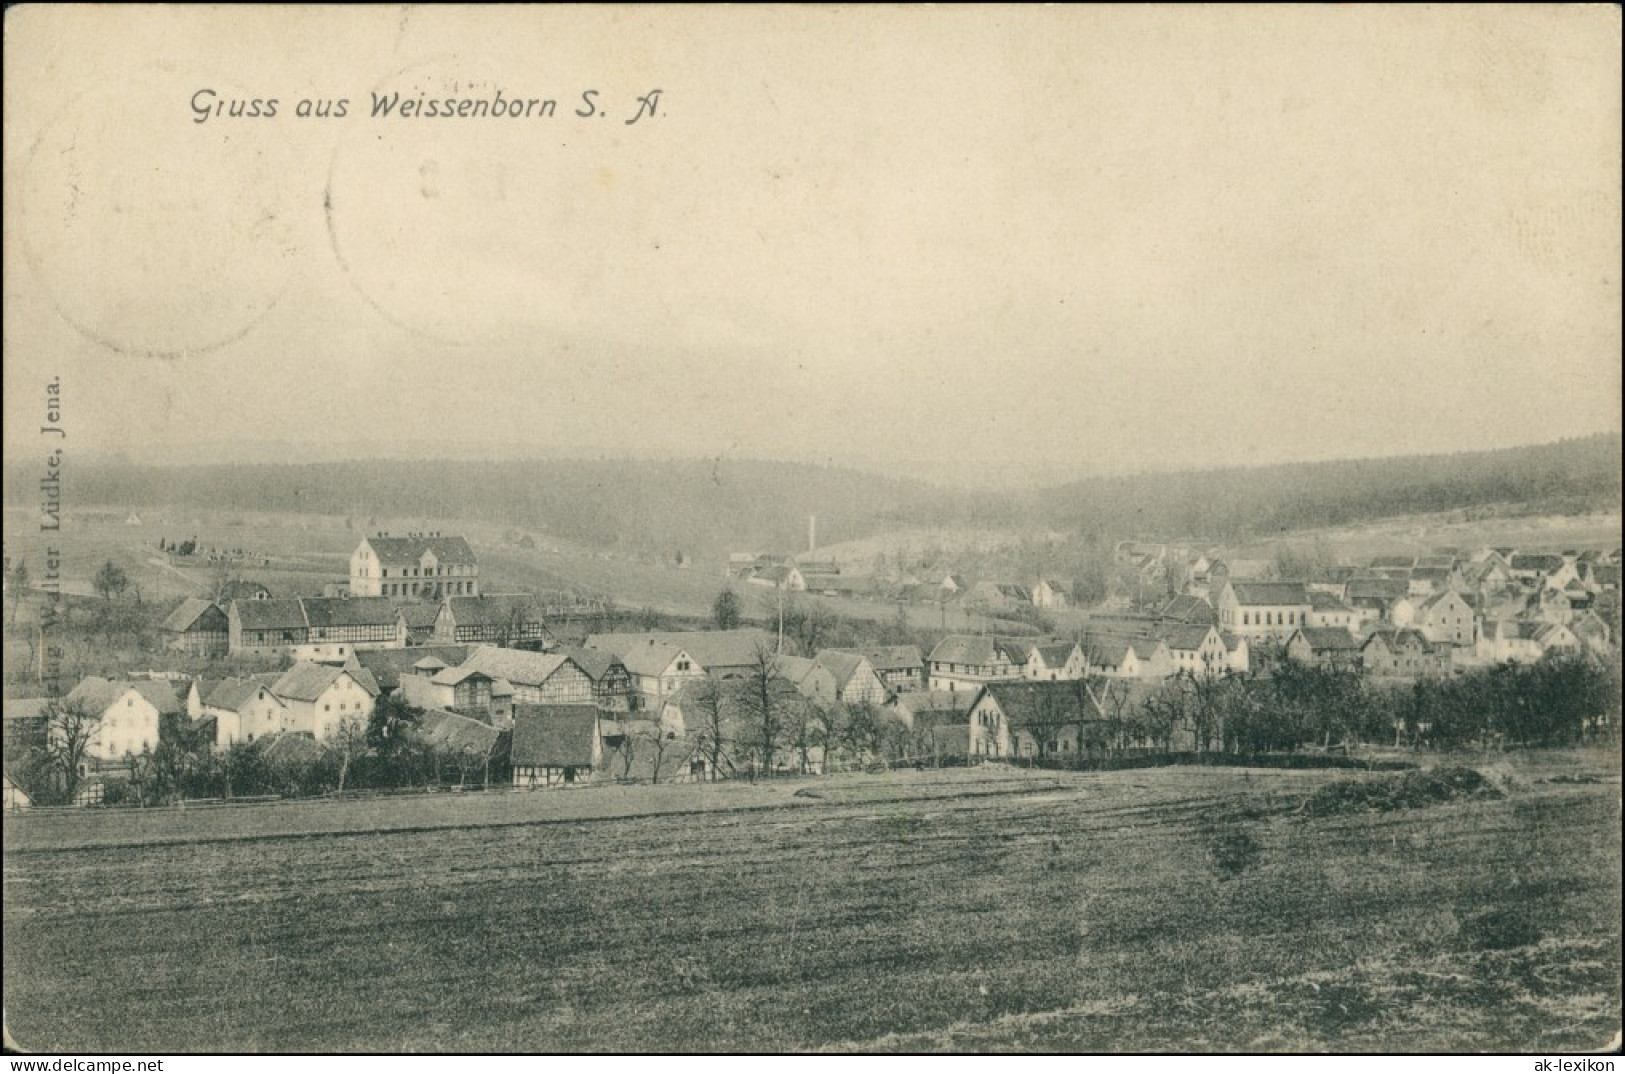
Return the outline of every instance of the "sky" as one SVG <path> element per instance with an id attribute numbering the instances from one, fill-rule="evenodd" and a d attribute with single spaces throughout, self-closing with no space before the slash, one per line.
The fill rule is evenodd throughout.
<path id="1" fill-rule="evenodd" d="M 1620 429 L 1621 82 L 1618 8 L 1563 8 L 652 9 L 16 8 L 7 12 L 5 86 L 5 453 L 10 459 L 58 446 L 42 432 L 47 382 L 59 377 L 66 450 L 191 461 L 456 453 L 777 458 L 973 476 L 1094 473 L 1482 449 Z M 490 100 L 555 100 L 551 117 L 373 117 L 372 94 Z"/>

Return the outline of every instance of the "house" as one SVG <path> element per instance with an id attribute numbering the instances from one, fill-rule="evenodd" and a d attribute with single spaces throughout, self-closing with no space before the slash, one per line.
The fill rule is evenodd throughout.
<path id="1" fill-rule="evenodd" d="M 737 771 L 762 771 L 765 766 L 778 773 L 815 772 L 822 766 L 822 753 L 799 749 L 796 743 L 788 741 L 792 715 L 807 715 L 807 699 L 790 680 L 777 675 L 768 681 L 769 699 L 781 715 L 783 732 L 765 759 L 761 754 L 760 723 L 751 716 L 757 706 L 756 683 L 739 680 L 690 682 L 662 706 L 660 721 L 662 732 L 674 740 L 681 740 L 687 759 L 683 781 L 725 778 Z"/>
<path id="2" fill-rule="evenodd" d="M 232 601 L 227 612 L 229 654 L 236 656 L 291 656 L 297 660 L 344 661 L 355 652 L 366 649 L 404 647 L 406 639 L 404 623 L 391 602 L 380 598 L 296 598 Z"/>
<path id="3" fill-rule="evenodd" d="M 1084 637 L 1081 646 L 1088 672 L 1110 678 L 1137 679 L 1163 678 L 1176 671 L 1173 657 L 1166 643 L 1158 637 L 1091 633 Z"/>
<path id="4" fill-rule="evenodd" d="M 1221 630 L 1221 637 L 1225 643 L 1229 658 L 1229 666 L 1231 671 L 1240 674 L 1248 673 L 1251 669 L 1251 656 L 1250 643 L 1244 637 L 1227 632 Z"/>
<path id="5" fill-rule="evenodd" d="M 441 709 L 428 709 L 423 712 L 409 731 L 410 737 L 444 757 L 456 759 L 460 769 L 483 768 L 487 775 L 500 761 L 500 748 L 504 740 L 504 732 L 482 721 Z"/>
<path id="6" fill-rule="evenodd" d="M 1210 624 L 1180 624 L 1165 628 L 1160 633 L 1160 637 L 1166 647 L 1174 673 L 1185 672 L 1199 676 L 1220 674 L 1230 669 L 1229 650 L 1218 628 Z"/>
<path id="7" fill-rule="evenodd" d="M 627 653 L 646 646 L 651 641 L 680 647 L 712 677 L 720 680 L 747 676 L 757 666 L 760 654 L 772 654 L 776 649 L 776 641 L 771 635 L 756 629 L 742 628 L 733 630 L 687 631 L 594 634 L 586 637 L 586 646 L 614 653 L 625 659 Z"/>
<path id="8" fill-rule="evenodd" d="M 987 683 L 976 694 L 969 713 L 968 755 L 991 758 L 1077 755 L 1089 739 L 1084 725 L 1104 723 L 1105 717 L 1082 682 L 1021 681 Z"/>
<path id="9" fill-rule="evenodd" d="M 1611 630 L 1602 617 L 1592 610 L 1587 610 L 1574 618 L 1567 626 L 1579 641 L 1595 653 L 1604 656 L 1610 655 L 1613 639 Z"/>
<path id="10" fill-rule="evenodd" d="M 1394 623 L 1399 626 L 1409 626 L 1419 630 L 1430 642 L 1457 647 L 1471 647 L 1477 644 L 1477 617 L 1474 610 L 1458 592 L 1446 589 L 1425 598 L 1407 598 L 1396 603 L 1394 611 Z"/>
<path id="11" fill-rule="evenodd" d="M 1339 670 L 1358 670 L 1361 666 L 1361 642 L 1345 628 L 1314 626 L 1296 629 L 1286 644 L 1285 651 L 1287 658 L 1297 663 Z"/>
<path id="12" fill-rule="evenodd" d="M 480 595 L 478 562 L 468 542 L 461 536 L 443 536 L 438 533 L 416 534 L 394 537 L 382 533 L 371 537 L 364 537 L 350 557 L 350 594 L 359 597 L 381 597 L 438 601 L 446 597 L 476 597 Z"/>
<path id="13" fill-rule="evenodd" d="M 215 657 L 224 655 L 229 649 L 229 626 L 225 612 L 217 605 L 199 598 L 188 597 L 160 625 L 167 647 L 200 657 Z"/>
<path id="14" fill-rule="evenodd" d="M 232 656 L 280 656 L 308 642 L 308 627 L 301 602 L 297 599 L 238 600 L 232 601 L 228 607 L 228 648 Z"/>
<path id="15" fill-rule="evenodd" d="M 1368 616 L 1390 621 L 1394 604 L 1410 595 L 1408 580 L 1367 576 L 1362 576 L 1350 580 L 1345 589 L 1344 601 L 1352 607 L 1366 612 Z"/>
<path id="16" fill-rule="evenodd" d="M 479 646 L 473 650 L 458 671 L 468 670 L 482 673 L 494 681 L 505 681 L 512 686 L 513 704 L 549 705 L 593 704 L 596 700 L 593 679 L 573 659 L 562 653 L 539 653 L 488 646 Z"/>
<path id="17" fill-rule="evenodd" d="M 619 656 L 608 651 L 583 647 L 566 647 L 558 650 L 559 655 L 566 656 L 587 675 L 592 684 L 594 699 L 601 709 L 611 712 L 632 712 L 638 695 L 629 671 Z"/>
<path id="18" fill-rule="evenodd" d="M 1489 549 L 1491 556 L 1468 565 L 1462 572 L 1462 585 L 1468 589 L 1481 593 L 1497 592 L 1507 587 L 1513 579 L 1505 561 Z"/>
<path id="19" fill-rule="evenodd" d="M 918 646 L 906 645 L 902 646 L 886 646 L 861 649 L 832 650 L 866 657 L 884 684 L 889 693 L 894 694 L 925 689 L 924 662 Z"/>
<path id="20" fill-rule="evenodd" d="M 1024 673 L 1026 648 L 1014 649 L 1005 641 L 987 636 L 949 635 L 937 644 L 927 658 L 928 672 L 928 689 L 955 691 L 963 689 L 974 690 L 989 681 L 1021 678 Z"/>
<path id="21" fill-rule="evenodd" d="M 298 601 L 303 611 L 306 623 L 306 641 L 288 647 L 289 655 L 296 661 L 342 663 L 357 651 L 372 649 L 398 649 L 406 647 L 407 635 L 404 620 L 392 601 L 382 598 L 357 597 L 353 598 L 302 598 Z"/>
<path id="22" fill-rule="evenodd" d="M 550 644 L 554 639 L 546 623 L 546 608 L 538 598 L 522 595 L 462 597 L 447 597 L 440 606 L 434 623 L 434 639 L 437 644 L 485 644 L 503 646 L 517 646 L 523 644 Z"/>
<path id="23" fill-rule="evenodd" d="M 1063 609 L 1071 606 L 1073 602 L 1074 585 L 1072 581 L 1050 578 L 1040 578 L 1030 591 L 1032 606 L 1042 609 Z"/>
<path id="24" fill-rule="evenodd" d="M 280 672 L 261 675 L 228 678 L 212 685 L 202 698 L 199 721 L 214 721 L 213 743 L 216 749 L 227 749 L 238 743 L 253 743 L 281 733 L 288 728 L 287 707 L 270 689 L 281 676 Z"/>
<path id="25" fill-rule="evenodd" d="M 814 659 L 814 665 L 828 672 L 835 685 L 835 700 L 844 705 L 883 704 L 889 699 L 889 692 L 883 680 L 866 656 L 833 650 L 822 650 Z"/>
<path id="26" fill-rule="evenodd" d="M 1311 568 L 1304 580 L 1305 587 L 1311 595 L 1318 592 L 1337 598 L 1342 598 L 1348 582 L 1357 575 L 1357 568 L 1347 565 L 1321 565 Z"/>
<path id="27" fill-rule="evenodd" d="M 1581 651 L 1585 643 L 1566 625 L 1530 619 L 1485 621 L 1479 647 L 1479 657 L 1488 661 L 1510 663 L 1534 663 L 1549 653 L 1574 655 Z"/>
<path id="28" fill-rule="evenodd" d="M 1086 663 L 1082 649 L 1076 642 L 1048 642 L 1029 645 L 1023 671 L 1027 679 L 1052 681 L 1071 680 L 1083 677 L 1086 671 Z"/>
<path id="29" fill-rule="evenodd" d="M 221 608 L 228 608 L 231 602 L 238 600 L 272 600 L 273 594 L 269 588 L 262 583 L 234 578 L 224 583 L 215 595 L 215 601 Z"/>
<path id="30" fill-rule="evenodd" d="M 644 643 L 617 650 L 607 649 L 603 650 L 619 657 L 628 674 L 642 711 L 657 712 L 688 682 L 706 677 L 706 669 L 685 650 L 677 646 L 649 638 Z"/>
<path id="31" fill-rule="evenodd" d="M 1448 675 L 1452 666 L 1449 646 L 1436 646 L 1416 629 L 1384 628 L 1373 632 L 1360 648 L 1360 667 L 1368 676 L 1412 679 Z"/>
<path id="32" fill-rule="evenodd" d="M 807 590 L 807 582 L 799 567 L 792 563 L 776 563 L 770 565 L 758 566 L 751 570 L 745 579 L 747 583 L 792 592 L 803 592 Z"/>
<path id="33" fill-rule="evenodd" d="M 0 707 L 4 726 L 3 749 L 6 758 L 18 758 L 29 749 L 46 743 L 51 700 L 47 698 L 6 698 Z"/>
<path id="34" fill-rule="evenodd" d="M 466 660 L 472 648 L 458 645 L 432 645 L 413 648 L 361 650 L 353 654 L 354 663 L 371 673 L 382 694 L 392 694 L 401 687 L 402 678 L 414 676 L 428 678 L 444 668 L 458 666 Z"/>
<path id="35" fill-rule="evenodd" d="M 514 690 L 510 683 L 466 665 L 438 669 L 431 676 L 403 678 L 401 685 L 402 698 L 411 706 L 423 709 L 445 709 L 505 728 L 511 718 Z"/>
<path id="36" fill-rule="evenodd" d="M 1370 567 L 1374 570 L 1390 570 L 1408 572 L 1416 566 L 1416 559 L 1412 556 L 1398 555 L 1377 556 L 1370 561 Z"/>
<path id="37" fill-rule="evenodd" d="M 406 632 L 405 645 L 411 647 L 427 646 L 435 643 L 435 627 L 440 611 L 440 605 L 432 603 L 417 601 L 405 601 L 395 604 Z"/>
<path id="38" fill-rule="evenodd" d="M 1603 563 L 1599 562 L 1592 564 L 1589 568 L 1587 583 L 1592 590 L 1599 592 L 1616 592 L 1619 587 L 1619 576 L 1620 568 L 1617 563 Z"/>
<path id="39" fill-rule="evenodd" d="M 324 741 L 334 737 L 346 725 L 365 727 L 371 715 L 378 689 L 371 675 L 363 669 L 338 667 L 305 661 L 297 663 L 279 676 L 270 688 L 270 692 L 282 705 L 283 732 L 309 736 L 318 741 Z"/>
<path id="40" fill-rule="evenodd" d="M 1015 583 L 984 580 L 976 583 L 966 591 L 964 598 L 969 606 L 991 609 L 1008 609 L 1033 604 L 1032 594 L 1026 587 Z"/>
<path id="41" fill-rule="evenodd" d="M 919 690 L 899 695 L 894 700 L 890 710 L 907 726 L 921 728 L 947 724 L 963 727 L 976 693 L 968 690 L 954 691 L 935 691 Z"/>
<path id="42" fill-rule="evenodd" d="M 64 699 L 68 704 L 81 706 L 98 723 L 84 752 L 87 760 L 106 764 L 158 748 L 162 719 L 183 714 L 183 708 L 175 691 L 168 683 L 120 681 L 91 676 L 81 681 Z"/>
<path id="43" fill-rule="evenodd" d="M 1416 596 L 1427 596 L 1449 589 L 1459 583 L 1459 577 L 1453 567 L 1432 567 L 1419 565 L 1411 570 L 1407 580 L 1408 592 Z"/>
<path id="44" fill-rule="evenodd" d="M 1221 592 L 1217 606 L 1221 629 L 1246 637 L 1250 640 L 1267 639 L 1284 642 L 1296 628 L 1306 625 L 1313 604 L 1302 582 L 1255 582 L 1229 581 Z"/>
<path id="45" fill-rule="evenodd" d="M 776 669 L 787 681 L 791 682 L 804 697 L 825 704 L 833 704 L 837 699 L 837 684 L 831 671 L 810 658 L 790 656 L 780 656 L 775 659 Z"/>
<path id="46" fill-rule="evenodd" d="M 1350 633 L 1358 631 L 1363 621 L 1363 616 L 1337 596 L 1321 590 L 1309 589 L 1310 608 L 1307 625 L 1311 627 L 1340 629 Z"/>
<path id="47" fill-rule="evenodd" d="M 1160 619 L 1179 624 L 1195 626 L 1218 625 L 1218 613 L 1209 601 L 1202 596 L 1190 595 L 1172 597 L 1157 610 L 1156 615 Z"/>

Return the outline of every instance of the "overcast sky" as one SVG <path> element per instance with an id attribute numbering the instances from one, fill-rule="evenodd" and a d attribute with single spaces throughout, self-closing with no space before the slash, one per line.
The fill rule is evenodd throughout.
<path id="1" fill-rule="evenodd" d="M 7 13 L 5 155 L 6 455 L 39 451 L 46 379 L 61 376 L 69 448 L 217 459 L 232 440 L 352 455 L 366 445 L 481 445 L 564 454 L 765 457 L 973 468 L 1027 462 L 1049 474 L 1475 449 L 1620 429 L 1620 44 L 1618 8 L 1284 9 L 609 11 L 33 9 Z M 550 119 L 371 119 L 371 92 L 485 99 L 556 99 Z M 276 98 L 276 117 L 194 120 L 197 89 L 224 101 Z M 345 118 L 298 118 L 300 99 L 349 101 Z M 639 96 L 660 89 L 657 114 L 628 125 Z M 606 115 L 576 118 L 586 89 Z"/>

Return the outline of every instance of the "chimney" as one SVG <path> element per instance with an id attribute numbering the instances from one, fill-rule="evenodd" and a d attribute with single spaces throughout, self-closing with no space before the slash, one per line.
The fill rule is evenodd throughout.
<path id="1" fill-rule="evenodd" d="M 808 552 L 811 553 L 816 550 L 816 515 L 809 515 L 808 524 Z"/>

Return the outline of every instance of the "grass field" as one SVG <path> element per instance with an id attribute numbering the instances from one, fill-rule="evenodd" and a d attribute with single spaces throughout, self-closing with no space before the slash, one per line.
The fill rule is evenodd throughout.
<path id="1" fill-rule="evenodd" d="M 1297 811 L 1307 794 L 1344 773 L 1172 768 L 1096 774 L 980 769 L 840 777 L 755 786 L 631 788 L 6 819 L 4 981 L 9 1029 L 26 1050 L 1034 1050 L 1171 1051 L 1568 1050 L 1605 1047 L 1620 1022 L 1619 756 L 1564 753 L 1502 759 L 1493 767 L 1506 795 L 1391 813 L 1315 818 Z"/>

